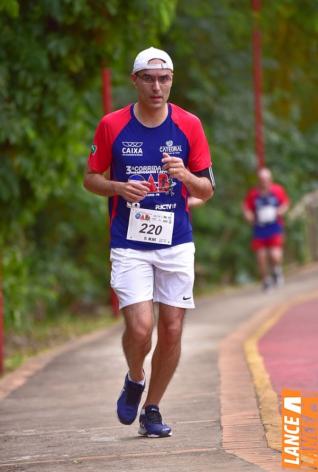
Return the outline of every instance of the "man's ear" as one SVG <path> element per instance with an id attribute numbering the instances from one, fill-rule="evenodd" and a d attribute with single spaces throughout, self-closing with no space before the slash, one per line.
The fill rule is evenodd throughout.
<path id="1" fill-rule="evenodd" d="M 133 84 L 134 87 L 136 87 L 136 82 L 137 78 L 136 74 L 131 74 L 131 80 Z"/>

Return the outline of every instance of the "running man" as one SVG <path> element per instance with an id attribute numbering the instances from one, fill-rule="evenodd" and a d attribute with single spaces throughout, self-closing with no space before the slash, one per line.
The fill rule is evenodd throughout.
<path id="1" fill-rule="evenodd" d="M 159 409 L 159 404 L 174 373 L 180 357 L 182 328 L 186 309 L 194 308 L 193 293 L 194 271 L 194 246 L 187 202 L 189 194 L 206 201 L 214 194 L 214 183 L 209 148 L 200 120 L 195 116 L 168 101 L 173 79 L 173 64 L 169 55 L 163 51 L 152 47 L 139 53 L 134 62 L 131 79 L 137 94 L 137 101 L 102 118 L 96 130 L 84 182 L 85 188 L 96 194 L 109 197 L 111 248 L 110 258 L 112 263 L 111 284 L 118 297 L 125 321 L 125 329 L 122 340 L 123 348 L 128 367 L 123 389 L 117 401 L 117 414 L 120 422 L 129 425 L 136 419 L 140 402 L 146 383 L 144 361 L 151 348 L 151 341 L 154 324 L 153 302 L 159 302 L 159 311 L 157 330 L 157 342 L 152 358 L 152 366 L 147 394 L 139 418 L 139 434 L 149 437 L 161 437 L 172 436 L 171 428 L 163 422 Z"/>
<path id="2" fill-rule="evenodd" d="M 258 186 L 250 190 L 245 199 L 243 206 L 243 211 L 245 219 L 253 226 L 252 249 L 255 251 L 260 275 L 262 279 L 263 290 L 267 290 L 274 285 L 280 285 L 284 282 L 282 266 L 284 237 L 283 216 L 287 211 L 289 206 L 289 199 L 284 189 L 281 185 L 273 183 L 271 171 L 266 168 L 261 168 L 258 173 Z"/>

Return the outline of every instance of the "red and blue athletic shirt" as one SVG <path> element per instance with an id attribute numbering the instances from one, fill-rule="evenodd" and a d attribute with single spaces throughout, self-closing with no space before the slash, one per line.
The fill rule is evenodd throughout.
<path id="1" fill-rule="evenodd" d="M 211 168 L 211 159 L 208 143 L 199 118 L 177 106 L 169 103 L 168 108 L 168 116 L 162 124 L 156 127 L 147 127 L 137 120 L 134 114 L 133 105 L 129 105 L 119 110 L 104 116 L 97 127 L 91 152 L 88 159 L 88 167 L 92 172 L 103 173 L 110 168 L 110 180 L 125 182 L 131 179 L 144 181 L 148 181 L 151 185 L 150 192 L 140 203 L 141 208 L 173 212 L 175 213 L 172 246 L 192 241 L 192 229 L 187 202 L 188 194 L 186 187 L 176 179 L 172 179 L 168 173 L 163 170 L 162 158 L 164 153 L 183 159 L 185 167 L 194 173 Z M 126 240 L 130 208 L 122 197 L 115 195 L 109 199 L 109 206 L 111 233 L 110 246 L 115 247 L 152 250 L 166 248 L 166 245 L 130 240 Z"/>
<path id="2" fill-rule="evenodd" d="M 268 238 L 283 232 L 283 219 L 279 216 L 277 216 L 277 208 L 284 204 L 287 204 L 289 200 L 284 188 L 278 184 L 272 184 L 268 192 L 264 195 L 258 188 L 254 188 L 249 191 L 244 202 L 245 207 L 252 211 L 255 216 L 255 223 L 253 226 L 253 239 L 261 239 Z"/>

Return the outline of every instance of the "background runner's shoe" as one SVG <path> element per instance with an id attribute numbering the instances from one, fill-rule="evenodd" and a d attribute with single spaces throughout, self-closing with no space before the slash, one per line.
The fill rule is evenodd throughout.
<path id="1" fill-rule="evenodd" d="M 262 287 L 263 291 L 267 292 L 269 290 L 273 287 L 273 282 L 271 277 L 269 276 L 268 276 L 264 278 L 262 282 Z"/>
<path id="2" fill-rule="evenodd" d="M 144 409 L 142 410 L 139 419 L 140 423 L 140 427 L 138 433 L 140 435 L 152 438 L 167 437 L 172 435 L 172 431 L 170 427 L 162 422 L 162 418 L 158 406 L 154 405 L 149 405 Z"/>
<path id="3" fill-rule="evenodd" d="M 117 402 L 117 413 L 119 421 L 124 424 L 128 425 L 133 423 L 136 418 L 141 397 L 145 387 L 145 384 L 143 385 L 130 381 L 127 374 L 125 378 L 125 383 Z"/>
<path id="4" fill-rule="evenodd" d="M 283 285 L 284 285 L 284 277 L 282 269 L 280 266 L 273 268 L 272 276 L 273 282 L 275 286 L 279 287 Z"/>

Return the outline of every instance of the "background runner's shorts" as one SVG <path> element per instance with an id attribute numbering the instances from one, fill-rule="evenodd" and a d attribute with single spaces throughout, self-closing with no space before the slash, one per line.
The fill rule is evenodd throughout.
<path id="1" fill-rule="evenodd" d="M 284 238 L 283 234 L 280 233 L 266 238 L 256 238 L 252 240 L 252 249 L 256 251 L 259 249 L 265 248 L 278 247 L 282 247 L 284 242 Z"/>
<path id="2" fill-rule="evenodd" d="M 110 259 L 112 264 L 111 279 L 111 287 L 114 289 L 119 300 L 119 308 L 140 302 L 150 300 L 163 303 L 171 306 L 185 308 L 194 308 L 193 294 L 194 274 L 194 256 L 195 250 L 194 243 L 190 242 L 157 250 L 137 250 L 126 248 L 112 248 L 110 254 Z"/>

